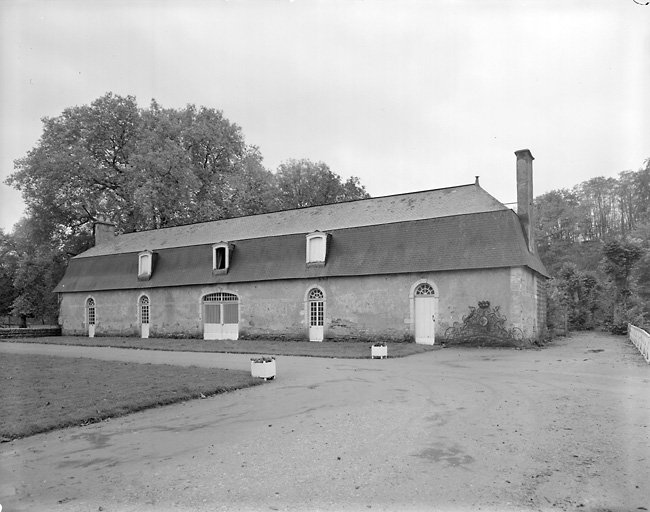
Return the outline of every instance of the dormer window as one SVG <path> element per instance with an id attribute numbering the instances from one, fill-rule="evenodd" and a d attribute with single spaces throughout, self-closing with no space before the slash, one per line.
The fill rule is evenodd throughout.
<path id="1" fill-rule="evenodd" d="M 326 261 L 328 240 L 328 234 L 317 231 L 307 235 L 306 240 L 306 262 L 308 266 L 324 266 Z"/>
<path id="2" fill-rule="evenodd" d="M 153 268 L 153 253 L 147 249 L 146 251 L 140 252 L 138 256 L 138 280 L 149 280 L 151 276 Z"/>
<path id="3" fill-rule="evenodd" d="M 232 249 L 233 251 L 235 245 L 224 242 L 220 242 L 212 246 L 213 264 L 213 274 L 224 274 L 228 272 L 230 265 Z"/>

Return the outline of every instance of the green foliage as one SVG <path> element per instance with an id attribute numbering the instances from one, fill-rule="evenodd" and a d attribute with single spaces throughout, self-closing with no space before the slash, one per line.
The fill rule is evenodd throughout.
<path id="1" fill-rule="evenodd" d="M 551 191 L 535 198 L 537 244 L 540 256 L 546 267 L 553 276 L 549 294 L 549 323 L 553 323 L 566 312 L 571 329 L 580 329 L 602 327 L 618 332 L 627 328 L 626 321 L 645 322 L 650 315 L 650 159 L 641 170 L 620 172 L 619 178 L 593 178 L 572 188 Z"/>
<path id="2" fill-rule="evenodd" d="M 322 162 L 314 163 L 305 159 L 299 160 L 289 160 L 279 166 L 277 173 L 277 181 L 279 192 L 279 197 L 282 209 L 294 208 L 317 205 L 328 204 L 369 197 L 364 187 L 360 185 L 358 178 L 352 177 L 345 183 L 341 183 L 341 177 L 331 171 L 327 165 Z"/>
<path id="3" fill-rule="evenodd" d="M 10 314 L 23 318 L 23 323 L 26 318 L 34 318 L 51 321 L 55 321 L 58 315 L 58 299 L 52 291 L 63 275 L 67 258 L 64 253 L 48 244 L 39 243 L 38 229 L 34 222 L 24 218 L 14 228 L 13 234 L 2 237 L 2 264 L 3 276 L 10 285 L 7 292 L 2 294 L 3 300 L 2 304 L 5 314 Z"/>
<path id="4" fill-rule="evenodd" d="M 550 317 L 556 326 L 565 315 L 570 329 L 577 330 L 591 329 L 597 326 L 598 318 L 602 316 L 603 305 L 601 301 L 602 286 L 596 274 L 589 271 L 581 271 L 574 263 L 565 263 L 560 270 L 557 277 L 551 281 L 549 288 Z"/>

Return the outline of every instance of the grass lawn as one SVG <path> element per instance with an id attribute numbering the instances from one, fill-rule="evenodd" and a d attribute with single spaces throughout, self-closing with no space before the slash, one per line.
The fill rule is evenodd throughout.
<path id="1" fill-rule="evenodd" d="M 179 351 L 235 353 L 339 358 L 369 358 L 371 342 L 344 341 L 334 342 L 284 341 L 254 340 L 219 340 L 154 338 L 144 339 L 133 337 L 98 337 L 92 338 L 77 336 L 55 336 L 51 337 L 5 339 L 4 342 L 24 342 L 58 344 L 62 345 L 105 346 L 120 348 Z M 439 349 L 440 345 L 429 346 L 412 343 L 388 343 L 388 357 L 403 357 Z"/>
<path id="2" fill-rule="evenodd" d="M 251 377 L 250 372 L 165 365 L 128 363 L 87 359 L 33 355 L 3 354 L 0 361 L 0 438 L 4 441 L 64 427 L 91 423 L 145 409 L 215 394 L 259 384 L 264 381 Z"/>

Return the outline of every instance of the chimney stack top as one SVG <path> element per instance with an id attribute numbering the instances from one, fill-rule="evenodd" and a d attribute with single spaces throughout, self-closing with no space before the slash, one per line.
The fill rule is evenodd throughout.
<path id="1" fill-rule="evenodd" d="M 522 150 L 515 151 L 515 154 L 519 160 L 520 158 L 534 160 L 534 158 L 532 154 L 529 149 L 520 149 Z"/>

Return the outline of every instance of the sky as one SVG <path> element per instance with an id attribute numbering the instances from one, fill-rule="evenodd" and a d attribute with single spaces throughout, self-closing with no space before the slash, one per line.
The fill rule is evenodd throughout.
<path id="1" fill-rule="evenodd" d="M 56 117 L 69 107 L 87 105 L 107 93 L 135 96 L 139 106 L 146 109 L 153 98 L 165 108 L 182 108 L 189 104 L 222 110 L 226 118 L 241 127 L 248 144 L 259 146 L 266 167 L 274 172 L 282 161 L 301 158 L 324 162 L 344 179 L 356 175 L 372 197 L 472 183 L 478 174 L 483 188 L 504 203 L 516 203 L 515 150 L 529 148 L 534 157 L 534 195 L 573 186 L 596 176 L 617 177 L 622 170 L 639 170 L 650 156 L 650 6 L 631 0 L 337 0 L 205 0 L 201 1 L 127 0 L 1 0 L 0 5 L 0 182 L 13 172 L 13 163 L 38 144 L 44 117 Z M 25 212 L 20 193 L 2 182 L 0 186 L 0 228 L 9 230 Z"/>

